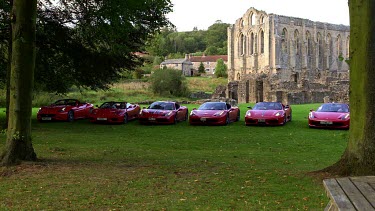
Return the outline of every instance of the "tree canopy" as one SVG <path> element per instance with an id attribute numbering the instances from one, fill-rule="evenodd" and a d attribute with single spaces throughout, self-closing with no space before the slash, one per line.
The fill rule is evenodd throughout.
<path id="1" fill-rule="evenodd" d="M 38 0 L 36 45 L 37 49 L 35 79 L 36 88 L 44 89 L 53 92 L 65 92 L 73 85 L 95 89 L 105 88 L 120 77 L 122 70 L 134 70 L 138 65 L 142 64 L 142 60 L 135 56 L 134 53 L 142 50 L 146 40 L 153 36 L 160 28 L 170 24 L 165 15 L 171 11 L 172 5 L 169 0 L 126 0 L 122 1 L 108 0 L 89 0 L 85 1 L 71 0 L 61 0 L 57 1 Z M 6 52 L 9 34 L 8 27 L 10 23 L 8 19 L 10 9 L 9 0 L 0 2 L 0 52 Z M 7 61 L 6 53 L 1 53 L 0 58 L 0 67 L 4 66 Z M 0 75 L 5 74 L 2 67 Z"/>
<path id="2" fill-rule="evenodd" d="M 193 31 L 185 32 L 177 32 L 174 28 L 168 27 L 165 28 L 152 39 L 150 39 L 147 43 L 146 49 L 151 55 L 156 56 L 167 57 L 173 58 L 175 54 L 182 55 L 192 53 L 201 52 L 205 52 L 206 55 L 227 54 L 227 28 L 230 24 L 222 23 L 221 21 L 217 21 L 207 29 L 209 30 L 198 30 L 195 27 Z"/>

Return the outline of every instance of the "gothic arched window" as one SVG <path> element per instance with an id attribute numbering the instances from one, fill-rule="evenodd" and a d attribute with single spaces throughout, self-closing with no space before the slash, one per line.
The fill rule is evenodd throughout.
<path id="1" fill-rule="evenodd" d="M 260 53 L 263 54 L 264 52 L 264 32 L 265 31 L 261 30 L 260 35 Z"/>

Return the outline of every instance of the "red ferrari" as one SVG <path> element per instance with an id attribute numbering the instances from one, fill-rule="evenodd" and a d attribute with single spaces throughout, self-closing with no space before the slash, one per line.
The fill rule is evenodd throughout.
<path id="1" fill-rule="evenodd" d="M 197 109 L 193 109 L 190 114 L 189 121 L 190 125 L 226 125 L 232 122 L 238 121 L 240 118 L 240 112 L 239 108 L 235 106 L 233 108 L 230 104 L 223 102 L 207 102 L 203 104 Z"/>
<path id="2" fill-rule="evenodd" d="M 187 107 L 179 105 L 178 103 L 166 101 L 159 101 L 152 103 L 147 109 L 143 109 L 140 113 L 139 120 L 141 124 L 151 123 L 160 124 L 174 124 L 178 122 L 179 121 L 186 121 L 188 117 L 188 111 Z"/>
<path id="3" fill-rule="evenodd" d="M 77 119 L 89 118 L 88 117 L 93 108 L 93 105 L 89 103 L 83 102 L 81 102 L 75 99 L 61 99 L 48 106 L 44 106 L 40 108 L 37 114 L 37 120 L 40 121 L 67 121 L 71 122 Z"/>
<path id="4" fill-rule="evenodd" d="M 282 103 L 276 102 L 259 102 L 253 107 L 255 108 L 247 107 L 251 109 L 246 112 L 245 119 L 245 124 L 248 125 L 284 125 L 287 121 L 291 121 L 292 119 L 292 110 L 290 106 L 288 105 L 283 105 Z"/>
<path id="5" fill-rule="evenodd" d="M 131 104 L 126 102 L 105 102 L 99 107 L 93 110 L 90 116 L 90 121 L 94 123 L 126 123 L 130 120 L 138 118 L 140 110 L 140 109 L 139 105 L 135 104 Z"/>
<path id="6" fill-rule="evenodd" d="M 345 129 L 349 129 L 350 125 L 350 117 L 349 106 L 348 104 L 340 103 L 325 103 L 320 106 L 316 111 L 312 110 L 310 110 L 308 121 L 309 127 L 314 128 L 328 128 Z"/>

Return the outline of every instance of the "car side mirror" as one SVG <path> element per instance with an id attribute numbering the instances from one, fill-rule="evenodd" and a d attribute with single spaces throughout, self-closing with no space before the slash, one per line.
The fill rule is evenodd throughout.
<path id="1" fill-rule="evenodd" d="M 247 106 L 247 108 L 252 109 L 252 107 L 251 106 Z"/>
<path id="2" fill-rule="evenodd" d="M 98 108 L 100 106 L 96 105 L 94 106 Z"/>
<path id="3" fill-rule="evenodd" d="M 288 105 L 285 106 L 286 110 L 287 109 L 291 107 Z"/>

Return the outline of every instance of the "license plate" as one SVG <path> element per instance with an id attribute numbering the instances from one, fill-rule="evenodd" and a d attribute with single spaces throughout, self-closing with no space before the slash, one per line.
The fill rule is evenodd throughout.
<path id="1" fill-rule="evenodd" d="M 200 118 L 200 121 L 205 122 L 206 120 L 206 118 Z"/>
<path id="2" fill-rule="evenodd" d="M 265 119 L 258 119 L 258 122 L 260 122 L 264 123 L 265 121 Z"/>
<path id="3" fill-rule="evenodd" d="M 333 122 L 329 121 L 321 121 L 320 124 L 329 125 L 333 124 Z"/>
<path id="4" fill-rule="evenodd" d="M 153 118 L 149 118 L 150 121 L 155 121 L 157 119 Z"/>
<path id="5" fill-rule="evenodd" d="M 52 118 L 50 117 L 42 117 L 42 120 L 52 120 Z"/>
<path id="6" fill-rule="evenodd" d="M 106 118 L 97 118 L 97 120 L 102 121 L 106 121 L 108 119 Z"/>

